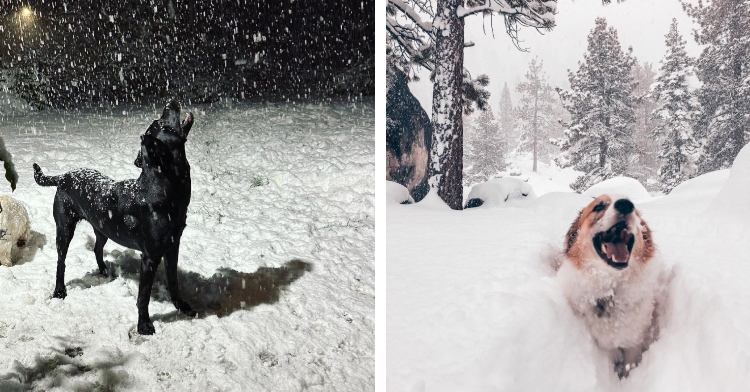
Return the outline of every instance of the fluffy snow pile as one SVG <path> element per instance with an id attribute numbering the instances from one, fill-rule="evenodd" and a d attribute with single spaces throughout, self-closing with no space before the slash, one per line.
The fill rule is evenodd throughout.
<path id="1" fill-rule="evenodd" d="M 591 198 L 570 193 L 547 193 L 524 208 L 471 209 L 460 212 L 429 209 L 420 204 L 387 206 L 387 389 L 394 391 L 672 391 L 744 391 L 750 383 L 750 335 L 746 327 L 750 322 L 750 267 L 744 247 L 749 243 L 748 216 L 741 203 L 749 204 L 750 148 L 745 147 L 729 176 L 718 172 L 691 180 L 671 195 L 635 202 L 652 230 L 660 261 L 674 276 L 667 294 L 666 312 L 661 319 L 661 337 L 645 353 L 639 366 L 623 381 L 616 376 L 605 352 L 598 348 L 588 332 L 582 319 L 573 313 L 562 294 L 551 261 L 561 254 L 564 234 L 582 206 Z"/>
<path id="2" fill-rule="evenodd" d="M 631 201 L 640 201 L 649 199 L 651 196 L 642 184 L 638 180 L 628 177 L 619 176 L 601 182 L 592 186 L 583 193 L 584 196 L 597 197 L 603 194 L 614 194 L 628 197 Z"/>
<path id="3" fill-rule="evenodd" d="M 158 271 L 150 308 L 157 334 L 143 337 L 135 333 L 139 255 L 108 241 L 104 259 L 117 278 L 99 278 L 90 242 L 93 232 L 89 223 L 79 223 L 67 256 L 66 283 L 69 295 L 65 300 L 51 299 L 56 268 L 55 226 L 51 210 L 55 189 L 34 184 L 31 163 L 37 161 L 50 176 L 81 167 L 95 168 L 118 180 L 137 177 L 140 170 L 133 165 L 140 144 L 139 136 L 160 113 L 161 106 L 111 114 L 34 113 L 3 119 L 0 131 L 15 161 L 21 179 L 13 196 L 27 204 L 32 229 L 40 233 L 47 244 L 30 260 L 0 271 L 0 390 L 125 390 L 142 391 L 175 390 L 226 391 L 371 390 L 374 386 L 374 300 L 375 296 L 374 251 L 374 103 L 361 104 L 336 103 L 319 105 L 280 104 L 237 105 L 232 109 L 189 107 L 196 119 L 186 146 L 192 174 L 192 197 L 182 242 L 178 274 L 183 297 L 202 313 L 194 320 L 177 313 L 169 300 L 162 271 Z M 11 192 L 5 181 L 1 183 L 0 192 Z"/>
<path id="4" fill-rule="evenodd" d="M 476 200 L 480 200 L 483 207 L 519 206 L 525 204 L 537 198 L 535 192 L 528 183 L 516 178 L 496 178 L 473 186 L 467 199 L 470 206 Z"/>
<path id="5" fill-rule="evenodd" d="M 402 185 L 398 183 L 391 181 L 387 181 L 386 190 L 386 195 L 387 203 L 390 204 L 394 203 L 397 204 L 403 204 L 414 203 L 414 200 L 409 193 L 408 189 Z"/>

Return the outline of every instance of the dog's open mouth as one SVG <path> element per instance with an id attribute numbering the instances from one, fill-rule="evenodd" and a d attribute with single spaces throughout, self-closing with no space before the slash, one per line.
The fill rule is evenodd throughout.
<path id="1" fill-rule="evenodd" d="M 618 269 L 623 269 L 627 267 L 631 252 L 635 241 L 635 237 L 627 228 L 627 222 L 621 221 L 616 224 L 606 231 L 597 233 L 593 239 L 593 244 L 599 256 L 612 267 Z"/>

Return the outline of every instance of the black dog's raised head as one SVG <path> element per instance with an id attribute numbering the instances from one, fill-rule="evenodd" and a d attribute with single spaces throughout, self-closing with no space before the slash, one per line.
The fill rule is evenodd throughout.
<path id="1" fill-rule="evenodd" d="M 153 122 L 143 135 L 149 135 L 158 139 L 170 147 L 172 153 L 175 159 L 184 159 L 184 144 L 186 140 L 194 121 L 192 113 L 188 113 L 182 121 L 180 121 L 181 107 L 176 101 L 171 101 L 164 108 L 161 118 Z M 136 167 L 142 167 L 143 163 L 143 157 L 140 151 L 134 163 Z M 182 152 L 179 148 L 183 148 Z"/>
<path id="2" fill-rule="evenodd" d="M 173 161 L 172 155 L 167 145 L 156 137 L 149 135 L 141 135 L 141 149 L 139 153 L 141 160 L 142 167 L 167 167 L 172 165 Z"/>

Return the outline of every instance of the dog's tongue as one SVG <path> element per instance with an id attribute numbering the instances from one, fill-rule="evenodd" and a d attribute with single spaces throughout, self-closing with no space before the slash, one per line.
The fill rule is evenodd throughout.
<path id="1" fill-rule="evenodd" d="M 620 263 L 624 263 L 628 261 L 629 257 L 629 253 L 628 248 L 626 243 L 621 241 L 617 243 L 606 242 L 602 243 L 602 252 L 610 259 L 615 262 Z"/>

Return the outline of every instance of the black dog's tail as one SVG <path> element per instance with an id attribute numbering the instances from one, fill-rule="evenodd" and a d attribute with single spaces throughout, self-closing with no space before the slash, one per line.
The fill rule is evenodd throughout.
<path id="1" fill-rule="evenodd" d="M 34 163 L 33 165 L 34 171 L 34 178 L 37 184 L 41 186 L 58 186 L 58 177 L 54 177 L 46 176 L 42 171 L 38 164 Z"/>

